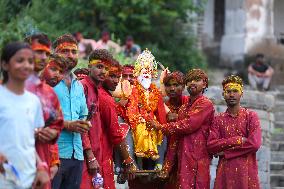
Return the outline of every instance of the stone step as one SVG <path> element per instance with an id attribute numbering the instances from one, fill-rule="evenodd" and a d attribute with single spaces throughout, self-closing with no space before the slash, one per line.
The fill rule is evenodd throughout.
<path id="1" fill-rule="evenodd" d="M 282 101 L 276 100 L 275 106 L 273 110 L 276 112 L 278 111 L 282 111 L 283 113 L 284 109 L 284 101 L 280 100 Z"/>
<path id="2" fill-rule="evenodd" d="M 282 111 L 275 111 L 274 115 L 275 117 L 275 121 L 284 121 L 284 112 Z"/>
<path id="3" fill-rule="evenodd" d="M 283 175 L 284 177 L 284 170 L 271 170 L 270 176 L 271 174 L 278 175 Z M 284 181 L 284 180 L 283 179 L 283 181 Z"/>
<path id="4" fill-rule="evenodd" d="M 276 121 L 283 121 L 284 117 L 284 111 L 276 111 L 274 112 L 275 120 Z"/>
<path id="5" fill-rule="evenodd" d="M 280 93 L 284 92 L 284 85 L 278 85 L 277 87 L 277 91 L 278 89 Z"/>
<path id="6" fill-rule="evenodd" d="M 275 173 L 279 172 L 284 171 L 284 162 L 270 162 L 270 169 L 271 173 L 277 174 Z"/>
<path id="7" fill-rule="evenodd" d="M 270 174 L 270 185 L 272 188 L 275 187 L 284 187 L 284 175 L 282 174 Z"/>
<path id="8" fill-rule="evenodd" d="M 284 133 L 280 132 L 278 133 L 273 133 L 271 136 L 271 141 L 284 141 Z"/>
<path id="9" fill-rule="evenodd" d="M 284 141 L 272 141 L 270 145 L 271 149 L 271 151 L 284 151 Z"/>
<path id="10" fill-rule="evenodd" d="M 283 134 L 284 132 L 284 120 L 282 121 L 275 121 L 274 126 L 274 128 L 282 128 L 283 130 Z"/>
<path id="11" fill-rule="evenodd" d="M 274 162 L 284 162 L 284 152 L 280 151 L 281 152 L 277 151 L 279 152 L 273 151 L 271 153 L 271 161 Z"/>
<path id="12" fill-rule="evenodd" d="M 282 92 L 281 92 L 276 95 L 276 99 L 277 103 L 279 101 L 284 101 L 284 93 Z M 277 104 L 276 103 L 276 105 L 277 105 Z"/>

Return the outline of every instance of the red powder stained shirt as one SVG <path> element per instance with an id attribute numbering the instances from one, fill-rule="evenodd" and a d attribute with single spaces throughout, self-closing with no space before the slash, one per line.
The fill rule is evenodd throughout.
<path id="1" fill-rule="evenodd" d="M 162 129 L 165 134 L 172 136 L 177 136 L 178 140 L 177 146 L 178 172 L 178 182 L 181 189 L 210 189 L 210 172 L 209 168 L 211 159 L 207 151 L 206 143 L 208 136 L 209 132 L 209 128 L 212 122 L 214 115 L 214 108 L 212 103 L 209 99 L 204 96 L 200 96 L 193 102 L 184 104 L 180 109 L 178 113 L 178 119 L 176 122 L 166 123 Z"/>
<path id="2" fill-rule="evenodd" d="M 114 175 L 113 168 L 113 150 L 114 146 L 122 142 L 125 138 L 128 130 L 123 127 L 119 126 L 118 120 L 118 116 L 116 110 L 116 105 L 114 100 L 110 93 L 103 88 L 99 88 L 99 110 L 101 121 L 102 134 L 101 143 L 101 148 L 102 158 L 99 162 L 101 168 L 101 172 L 104 180 L 104 189 L 115 189 Z"/>
<path id="3" fill-rule="evenodd" d="M 168 136 L 168 141 L 167 152 L 165 158 L 163 167 L 168 170 L 170 171 L 169 178 L 169 179 L 165 184 L 163 188 L 166 189 L 177 189 L 179 188 L 177 180 L 177 153 L 178 137 L 174 135 L 169 137 Z M 168 100 L 166 103 L 165 103 L 172 113 L 178 113 L 179 110 L 182 105 L 188 103 L 188 96 L 181 96 L 182 102 L 182 103 L 180 107 L 176 108 L 173 108 L 169 102 Z"/>
<path id="4" fill-rule="evenodd" d="M 31 92 L 38 96 L 42 105 L 45 124 L 45 126 L 50 128 L 55 129 L 60 133 L 63 128 L 63 116 L 60 104 L 57 96 L 52 87 L 51 87 L 34 75 L 32 75 L 26 82 L 26 89 Z M 42 161 L 45 161 L 48 165 L 50 167 L 60 162 L 59 161 L 58 148 L 56 142 L 60 134 L 58 134 L 57 138 L 49 143 L 44 143 L 36 139 L 36 150 L 38 154 Z M 46 189 L 51 188 L 50 183 L 46 185 Z"/>
<path id="5" fill-rule="evenodd" d="M 256 189 L 260 188 L 258 177 L 258 169 L 256 157 L 256 153 L 261 145 L 261 129 L 258 117 L 256 113 L 245 108 L 241 108 L 237 116 L 230 115 L 227 111 L 216 116 L 212 126 L 210 129 L 210 134 L 208 140 L 208 151 L 212 154 L 216 154 L 224 151 L 224 155 L 219 156 L 219 160 L 214 188 L 223 189 Z M 244 144 L 242 141 L 242 137 L 248 138 Z"/>
<path id="6" fill-rule="evenodd" d="M 101 120 L 99 110 L 98 88 L 96 85 L 89 76 L 85 76 L 85 77 L 81 82 L 83 86 L 86 99 L 87 107 L 88 107 L 88 111 L 91 115 L 90 120 L 92 126 L 88 132 L 81 135 L 82 137 L 82 142 L 83 148 L 84 150 L 91 149 L 100 166 L 101 169 L 103 169 L 102 165 L 101 167 L 103 151 L 102 140 L 103 135 L 102 132 Z M 87 167 L 86 158 L 84 158 L 85 160 L 83 167 L 82 179 L 80 188 L 83 189 L 89 189 L 93 188 L 92 183 L 92 177 L 95 175 L 90 175 L 88 172 Z"/>

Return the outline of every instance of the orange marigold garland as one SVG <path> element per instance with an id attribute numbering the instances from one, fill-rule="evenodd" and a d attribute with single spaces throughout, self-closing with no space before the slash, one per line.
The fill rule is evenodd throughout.
<path id="1" fill-rule="evenodd" d="M 149 97 L 146 97 L 145 93 L 145 89 L 139 84 L 137 82 L 136 86 L 138 90 L 138 101 L 141 106 L 148 112 L 154 112 L 157 108 L 159 97 L 160 93 L 157 87 L 153 84 L 150 85 L 149 92 L 150 92 Z"/>
<path id="2" fill-rule="evenodd" d="M 161 144 L 163 137 L 161 131 L 152 130 L 148 128 L 147 123 L 147 118 L 150 117 L 156 120 L 154 113 L 158 107 L 158 102 L 161 95 L 157 87 L 153 84 L 150 85 L 149 92 L 149 96 L 145 95 L 146 91 L 138 82 L 135 82 L 130 99 L 130 103 L 127 110 L 127 115 L 132 128 L 135 148 L 135 153 L 137 157 L 143 157 L 150 158 L 154 160 L 159 158 L 157 146 Z"/>

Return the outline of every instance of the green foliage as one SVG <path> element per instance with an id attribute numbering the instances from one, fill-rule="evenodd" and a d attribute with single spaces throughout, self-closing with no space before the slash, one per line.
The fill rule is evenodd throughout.
<path id="1" fill-rule="evenodd" d="M 202 11 L 203 4 L 197 5 L 193 3 L 193 0 L 181 0 L 177 1 L 167 0 L 31 0 L 17 0 L 13 1 L 5 0 L 0 0 L 0 25 L 3 29 L 0 33 L 0 44 L 7 40 L 23 38 L 26 33 L 31 33 L 38 30 L 49 35 L 52 40 L 64 33 L 71 33 L 79 31 L 87 38 L 99 39 L 101 30 L 107 28 L 117 39 L 124 40 L 127 35 L 131 34 L 137 43 L 141 45 L 142 49 L 147 48 L 152 51 L 158 61 L 173 70 L 177 69 L 185 71 L 193 67 L 206 67 L 206 62 L 201 52 L 195 48 L 196 38 L 193 31 L 194 13 L 198 13 Z M 124 62 L 129 62 L 123 55 L 118 55 L 116 58 Z"/>

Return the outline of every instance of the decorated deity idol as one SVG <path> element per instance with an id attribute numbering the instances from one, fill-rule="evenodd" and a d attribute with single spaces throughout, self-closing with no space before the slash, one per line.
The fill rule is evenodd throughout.
<path id="1" fill-rule="evenodd" d="M 127 115 L 132 131 L 134 143 L 134 152 L 137 157 L 145 158 L 149 158 L 153 160 L 159 159 L 160 157 L 158 150 L 158 146 L 162 144 L 163 138 L 161 131 L 153 130 L 148 127 L 148 119 L 154 119 L 161 123 L 166 123 L 166 114 L 161 93 L 158 89 L 156 85 L 152 82 L 152 78 L 157 75 L 157 63 L 154 57 L 150 51 L 146 49 L 139 55 L 135 63 L 134 70 L 134 74 L 137 79 L 134 82 L 128 104 L 127 111 Z"/>

